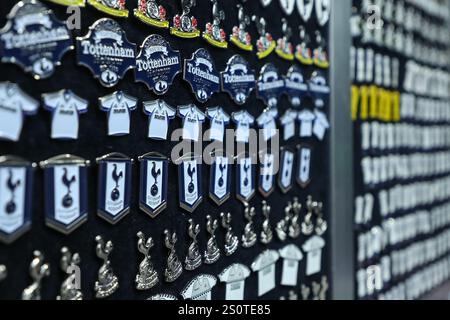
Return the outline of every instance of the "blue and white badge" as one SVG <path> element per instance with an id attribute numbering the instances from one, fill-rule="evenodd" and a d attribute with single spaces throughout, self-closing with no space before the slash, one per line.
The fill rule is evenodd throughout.
<path id="1" fill-rule="evenodd" d="M 285 194 L 291 190 L 293 182 L 293 174 L 295 155 L 292 151 L 286 148 L 282 148 L 281 152 L 280 171 L 278 178 L 278 184 L 282 192 Z"/>
<path id="2" fill-rule="evenodd" d="M 236 160 L 236 197 L 241 201 L 245 203 L 249 202 L 255 194 L 255 185 L 256 177 L 254 161 L 254 157 L 250 156 L 247 152 L 238 156 Z"/>
<path id="3" fill-rule="evenodd" d="M 132 170 L 133 160 L 123 154 L 117 153 L 112 153 L 97 159 L 98 166 L 99 166 L 98 189 L 98 207 L 97 212 L 100 217 L 112 224 L 115 224 L 127 215 L 130 211 L 132 179 Z"/>
<path id="4" fill-rule="evenodd" d="M 63 55 L 74 48 L 71 35 L 65 23 L 57 20 L 52 11 L 36 0 L 25 0 L 17 3 L 8 15 L 6 24 L 0 31 L 0 43 L 1 61 L 5 63 L 13 63 L 18 65 L 26 72 L 31 73 L 36 80 L 48 78 L 54 73 L 55 67 L 60 65 Z"/>
<path id="5" fill-rule="evenodd" d="M 117 22 L 109 18 L 102 18 L 89 27 L 89 33 L 84 37 L 77 37 L 77 56 L 78 64 L 82 65 L 90 69 L 95 78 L 99 79 L 100 83 L 107 88 L 115 86 L 128 70 L 134 68 L 136 64 L 136 45 L 128 41 L 125 32 Z"/>
<path id="6" fill-rule="evenodd" d="M 285 92 L 289 98 L 291 105 L 296 108 L 300 107 L 302 101 L 308 94 L 308 85 L 305 81 L 302 72 L 301 68 L 295 65 L 293 65 L 288 71 L 287 75 L 284 77 L 285 85 Z"/>
<path id="7" fill-rule="evenodd" d="M 202 201 L 203 197 L 202 184 L 202 158 L 191 153 L 185 155 L 177 160 L 179 184 L 179 199 L 180 207 L 191 213 L 195 211 L 195 210 Z"/>
<path id="8" fill-rule="evenodd" d="M 185 59 L 184 64 L 184 68 L 183 79 L 188 82 L 196 98 L 199 102 L 204 103 L 215 93 L 220 92 L 220 75 L 216 68 L 213 60 L 209 52 L 203 48 L 199 48 L 193 55 L 191 59 Z"/>
<path id="9" fill-rule="evenodd" d="M 298 165 L 296 177 L 297 183 L 303 188 L 307 187 L 311 181 L 311 170 L 312 148 L 306 145 L 297 145 L 298 161 Z"/>
<path id="10" fill-rule="evenodd" d="M 324 108 L 327 103 L 329 98 L 330 92 L 330 88 L 327 83 L 325 76 L 321 72 L 315 71 L 312 75 L 310 80 L 308 82 L 308 86 L 311 97 L 313 98 L 315 107 L 320 108 Z"/>
<path id="11" fill-rule="evenodd" d="M 212 156 L 212 163 L 210 166 L 210 187 L 209 194 L 211 199 L 219 206 L 226 202 L 229 198 L 231 193 L 231 157 L 227 155 L 222 151 L 216 151 Z"/>
<path id="12" fill-rule="evenodd" d="M 250 69 L 248 62 L 240 55 L 233 55 L 229 60 L 226 67 L 225 71 L 221 72 L 221 85 L 222 91 L 227 92 L 235 103 L 239 105 L 243 105 L 247 100 L 251 92 L 254 90 L 256 82 L 254 70 Z"/>
<path id="13" fill-rule="evenodd" d="M 131 112 L 135 110 L 137 103 L 137 99 L 121 91 L 117 91 L 109 95 L 99 98 L 99 103 L 101 111 L 107 112 L 108 124 L 108 136 L 119 136 L 128 135 L 130 131 L 130 124 Z"/>
<path id="14" fill-rule="evenodd" d="M 32 205 L 33 199 L 33 180 L 35 164 L 29 162 L 20 158 L 12 156 L 4 156 L 0 158 L 0 241 L 7 244 L 11 243 L 17 239 L 31 228 L 31 224 Z"/>
<path id="15" fill-rule="evenodd" d="M 44 184 L 46 225 L 64 234 L 69 234 L 83 224 L 88 219 L 88 201 L 87 178 L 87 169 L 89 165 L 89 161 L 73 155 L 66 154 L 54 157 L 40 163 L 41 168 L 44 170 Z"/>
<path id="16" fill-rule="evenodd" d="M 259 179 L 259 183 L 258 187 L 260 192 L 263 196 L 265 198 L 269 197 L 274 190 L 275 186 L 275 169 L 276 165 L 275 160 L 276 160 L 274 155 L 268 151 L 261 151 L 260 154 L 260 162 Z"/>
<path id="17" fill-rule="evenodd" d="M 257 82 L 257 97 L 264 102 L 267 107 L 277 107 L 278 100 L 283 92 L 285 87 L 284 80 L 279 77 L 278 70 L 272 63 L 268 63 L 262 67 L 259 78 Z"/>
<path id="18" fill-rule="evenodd" d="M 169 163 L 169 159 L 158 153 L 154 152 L 151 152 L 139 157 L 140 165 L 140 196 L 139 201 L 140 209 L 146 213 L 151 217 L 154 218 L 166 208 L 167 204 L 168 173 Z"/>
<path id="19" fill-rule="evenodd" d="M 135 78 L 136 82 L 144 82 L 148 88 L 158 95 L 163 95 L 168 91 L 176 75 L 181 72 L 181 61 L 180 52 L 172 49 L 169 43 L 161 35 L 151 35 L 146 38 L 141 46 L 141 50 L 136 60 Z"/>

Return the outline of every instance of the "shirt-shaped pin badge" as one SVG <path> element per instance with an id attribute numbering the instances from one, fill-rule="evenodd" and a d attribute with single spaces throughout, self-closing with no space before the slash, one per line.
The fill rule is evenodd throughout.
<path id="1" fill-rule="evenodd" d="M 314 235 L 306 241 L 302 247 L 303 251 L 307 254 L 306 276 L 310 276 L 319 273 L 321 269 L 322 255 L 322 250 L 325 245 L 325 241 L 321 236 Z"/>
<path id="2" fill-rule="evenodd" d="M 70 7 L 85 7 L 86 0 L 46 0 L 53 3 Z"/>
<path id="3" fill-rule="evenodd" d="M 295 153 L 290 150 L 286 148 L 282 148 L 281 154 L 280 169 L 278 177 L 278 184 L 282 192 L 285 194 L 292 188 L 294 172 L 294 165 Z"/>
<path id="4" fill-rule="evenodd" d="M 161 35 L 151 35 L 146 38 L 141 46 L 141 50 L 136 59 L 135 80 L 144 84 L 157 95 L 162 95 L 167 93 L 177 74 L 181 72 L 181 61 L 180 52 L 172 49 L 169 43 Z"/>
<path id="5" fill-rule="evenodd" d="M 225 300 L 233 300 L 240 301 L 244 300 L 245 280 L 249 277 L 251 272 L 249 268 L 242 264 L 236 263 L 229 266 L 222 271 L 218 276 L 220 281 L 226 283 L 226 291 Z"/>
<path id="6" fill-rule="evenodd" d="M 276 108 L 270 108 L 272 109 L 268 109 L 264 110 L 257 120 L 258 125 L 263 131 L 263 136 L 265 140 L 265 141 L 269 141 L 271 139 L 276 136 L 277 132 L 276 121 L 277 115 L 278 117 L 278 112 Z"/>
<path id="7" fill-rule="evenodd" d="M 220 107 L 216 107 L 212 108 L 207 108 L 206 115 L 210 120 L 211 124 L 209 131 L 209 136 L 207 137 L 211 140 L 223 142 L 225 133 L 225 127 L 229 124 L 230 120 L 230 116 Z"/>
<path id="8" fill-rule="evenodd" d="M 110 95 L 99 98 L 100 109 L 108 114 L 108 135 L 113 136 L 119 136 L 128 135 L 130 132 L 130 116 L 131 112 L 135 110 L 137 103 L 137 99 L 120 91 L 117 91 Z"/>
<path id="9" fill-rule="evenodd" d="M 300 15 L 303 21 L 304 22 L 308 22 L 312 14 L 314 6 L 314 0 L 296 0 L 297 8 Z"/>
<path id="10" fill-rule="evenodd" d="M 63 90 L 53 93 L 43 94 L 42 97 L 44 104 L 44 108 L 53 113 L 52 114 L 51 139 L 78 139 L 79 125 L 79 115 L 88 111 L 88 101 L 81 98 L 76 95 L 70 90 L 63 89 Z"/>
<path id="11" fill-rule="evenodd" d="M 258 256 L 252 264 L 251 268 L 254 272 L 258 272 L 258 298 L 269 292 L 275 288 L 275 275 L 276 263 L 279 258 L 278 252 L 274 250 L 266 250 Z"/>
<path id="12" fill-rule="evenodd" d="M 230 42 L 237 46 L 239 48 L 246 51 L 253 51 L 252 39 L 250 33 L 246 29 L 250 24 L 250 17 L 246 15 L 242 4 L 237 4 L 239 25 L 233 27 L 232 32 L 230 36 Z"/>
<path id="13" fill-rule="evenodd" d="M 291 15 L 293 12 L 295 8 L 295 0 L 279 0 L 279 3 L 281 8 L 286 15 Z"/>
<path id="14" fill-rule="evenodd" d="M 300 24 L 299 29 L 299 34 L 301 42 L 298 46 L 297 44 L 295 56 L 298 61 L 304 65 L 312 65 L 313 63 L 313 57 L 310 38 L 304 26 Z"/>
<path id="15" fill-rule="evenodd" d="M 77 60 L 79 65 L 82 65 L 90 69 L 95 78 L 99 79 L 100 83 L 104 86 L 109 88 L 117 85 L 120 79 L 122 79 L 127 71 L 135 67 L 136 63 L 136 44 L 129 42 L 124 31 L 118 23 L 112 19 L 108 18 L 102 18 L 89 27 L 89 33 L 84 37 L 77 37 Z"/>
<path id="16" fill-rule="evenodd" d="M 260 160 L 259 183 L 259 190 L 262 195 L 265 198 L 269 197 L 272 192 L 274 191 L 276 178 L 275 177 L 275 169 L 276 165 L 275 160 L 276 162 L 275 155 L 266 150 L 260 153 Z"/>
<path id="17" fill-rule="evenodd" d="M 255 16 L 252 16 L 252 20 L 255 24 L 259 34 L 259 37 L 256 43 L 257 51 L 257 57 L 260 59 L 264 59 L 272 53 L 276 47 L 276 43 L 273 39 L 272 35 L 266 31 L 267 22 L 263 17 L 259 17 Z"/>
<path id="18" fill-rule="evenodd" d="M 254 118 L 251 114 L 249 114 L 247 110 L 242 110 L 238 112 L 234 112 L 232 115 L 233 122 L 235 122 L 236 126 L 236 142 L 241 143 L 248 143 L 249 141 L 250 132 L 250 128 L 254 123 L 255 119 Z"/>
<path id="19" fill-rule="evenodd" d="M 108 14 L 112 16 L 119 17 L 128 17 L 129 13 L 129 12 L 126 8 L 126 0 L 87 0 L 88 4 L 89 4 L 98 10 Z"/>
<path id="20" fill-rule="evenodd" d="M 237 157 L 236 164 L 236 197 L 244 203 L 250 201 L 253 197 L 255 193 L 256 170 L 255 169 L 256 166 L 254 161 L 254 157 L 252 157 L 247 153 L 243 153 Z"/>
<path id="21" fill-rule="evenodd" d="M 23 159 L 13 156 L 2 156 L 0 159 L 0 241 L 7 244 L 11 243 L 17 239 L 31 228 L 33 196 L 33 181 L 35 164 L 29 162 Z"/>
<path id="22" fill-rule="evenodd" d="M 251 69 L 249 64 L 242 56 L 238 55 L 234 55 L 228 60 L 227 65 L 225 71 L 221 72 L 221 85 L 222 91 L 227 92 L 234 102 L 239 105 L 243 105 L 247 100 L 251 92 L 254 90 L 256 81 L 255 76 L 255 72 Z"/>
<path id="23" fill-rule="evenodd" d="M 232 158 L 224 153 L 223 151 L 219 150 L 212 154 L 212 163 L 210 166 L 210 186 L 209 195 L 212 200 L 219 206 L 226 202 L 229 199 L 231 191 L 231 166 Z"/>
<path id="24" fill-rule="evenodd" d="M 324 113 L 317 110 L 314 111 L 315 115 L 315 119 L 313 128 L 313 132 L 316 137 L 321 141 L 325 138 L 326 131 L 330 128 L 330 125 L 328 121 L 327 117 Z"/>
<path id="25" fill-rule="evenodd" d="M 279 39 L 278 38 L 276 50 L 275 51 L 279 57 L 285 60 L 292 61 L 294 60 L 294 47 L 292 43 L 291 44 L 290 39 L 292 35 L 292 30 L 289 26 L 287 20 L 288 19 L 283 18 L 282 21 L 282 29 L 283 37 Z"/>
<path id="26" fill-rule="evenodd" d="M 283 126 L 283 140 L 287 141 L 288 140 L 295 136 L 295 127 L 296 121 L 298 117 L 298 112 L 294 110 L 290 109 L 288 109 L 280 119 L 280 121 Z"/>
<path id="27" fill-rule="evenodd" d="M 119 153 L 112 153 L 97 159 L 99 169 L 98 184 L 98 207 L 97 212 L 100 217 L 112 224 L 116 224 L 130 212 L 132 177 L 132 171 L 133 159 Z"/>
<path id="28" fill-rule="evenodd" d="M 316 71 L 312 75 L 310 81 L 309 79 L 308 84 L 310 94 L 314 101 L 315 107 L 320 108 L 324 108 L 328 102 L 330 93 L 330 88 L 327 83 L 325 76 L 321 73 Z"/>
<path id="29" fill-rule="evenodd" d="M 311 182 L 311 178 L 312 148 L 306 145 L 300 145 L 297 147 L 298 157 L 298 165 L 296 177 L 297 182 L 302 188 L 306 188 Z"/>
<path id="30" fill-rule="evenodd" d="M 220 25 L 221 21 L 225 20 L 225 12 L 219 9 L 218 0 L 211 0 L 213 5 L 212 9 L 213 21 L 207 23 L 205 27 L 205 31 L 203 32 L 202 36 L 207 42 L 216 47 L 221 48 L 227 48 L 228 44 L 226 40 L 226 32 L 222 29 Z"/>
<path id="31" fill-rule="evenodd" d="M 316 38 L 316 44 L 317 46 L 315 50 L 314 49 L 313 58 L 314 64 L 318 67 L 325 69 L 329 68 L 330 63 L 329 65 L 328 55 L 326 49 L 326 43 L 320 31 L 317 30 L 315 34 Z"/>
<path id="32" fill-rule="evenodd" d="M 153 0 L 137 0 L 137 8 L 133 10 L 135 17 L 147 24 L 154 27 L 163 28 L 169 28 L 169 22 L 166 17 L 167 13 L 166 9 L 162 5 L 158 5 L 157 1 Z"/>
<path id="33" fill-rule="evenodd" d="M 304 138 L 306 137 L 310 137 L 312 136 L 313 126 L 313 122 L 316 118 L 316 115 L 311 111 L 307 109 L 305 109 L 299 112 L 298 113 L 298 120 L 300 124 L 300 137 Z"/>
<path id="34" fill-rule="evenodd" d="M 193 154 L 187 154 L 177 160 L 179 187 L 179 201 L 180 207 L 191 213 L 195 211 L 195 210 L 202 201 L 203 197 L 202 183 L 202 158 Z"/>
<path id="35" fill-rule="evenodd" d="M 198 109 L 198 107 L 193 104 L 181 106 L 178 107 L 178 114 L 183 120 L 183 139 L 187 140 L 191 140 L 197 142 L 202 134 L 202 124 L 205 120 L 205 114 Z"/>
<path id="36" fill-rule="evenodd" d="M 44 171 L 44 184 L 46 225 L 64 234 L 69 234 L 82 225 L 88 219 L 88 187 L 87 180 L 89 161 L 73 155 L 66 154 L 51 158 L 39 164 Z"/>
<path id="37" fill-rule="evenodd" d="M 304 79 L 301 68 L 297 66 L 293 65 L 288 71 L 287 75 L 284 77 L 285 87 L 285 92 L 289 99 L 292 106 L 296 108 L 300 107 L 303 100 L 308 94 L 308 86 Z"/>
<path id="38" fill-rule="evenodd" d="M 175 118 L 176 110 L 168 105 L 165 101 L 161 100 L 156 100 L 154 101 L 148 101 L 143 103 L 144 109 L 144 113 L 148 116 L 149 120 L 148 138 L 159 140 L 167 140 L 169 125 L 170 121 Z"/>
<path id="39" fill-rule="evenodd" d="M 190 281 L 186 286 L 181 293 L 182 297 L 186 300 L 211 300 L 211 292 L 213 288 L 217 283 L 216 277 L 211 275 L 205 274 L 200 274 Z"/>
<path id="40" fill-rule="evenodd" d="M 178 14 L 174 16 L 173 21 L 173 25 L 170 29 L 170 33 L 178 37 L 185 38 L 196 38 L 200 36 L 200 32 L 197 28 L 198 23 L 196 18 L 194 16 L 190 16 L 191 9 L 196 5 L 196 0 L 181 0 L 182 14 Z"/>
<path id="41" fill-rule="evenodd" d="M 11 141 L 18 141 L 22 132 L 24 116 L 28 116 L 36 114 L 40 103 L 28 95 L 16 84 L 6 81 L 8 82 L 0 82 L 0 139 L 10 140 Z"/>
<path id="42" fill-rule="evenodd" d="M 278 104 L 278 100 L 284 91 L 285 85 L 284 80 L 279 76 L 278 69 L 272 63 L 268 63 L 262 67 L 256 86 L 257 86 L 257 98 L 263 101 L 266 106 L 272 108 L 276 108 Z"/>
<path id="43" fill-rule="evenodd" d="M 303 255 L 301 251 L 295 244 L 290 244 L 278 250 L 280 255 L 283 260 L 283 264 L 281 285 L 286 286 L 293 286 L 293 287 L 297 286 L 298 271 L 299 263 L 303 258 Z"/>

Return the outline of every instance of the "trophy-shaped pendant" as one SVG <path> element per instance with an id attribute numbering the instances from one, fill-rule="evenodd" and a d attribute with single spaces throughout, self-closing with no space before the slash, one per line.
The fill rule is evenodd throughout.
<path id="1" fill-rule="evenodd" d="M 249 16 L 245 15 L 244 9 L 242 5 L 238 4 L 237 6 L 238 10 L 238 15 L 239 25 L 233 27 L 232 32 L 230 36 L 230 42 L 237 46 L 239 48 L 246 51 L 253 51 L 252 39 L 250 33 L 246 29 L 250 24 L 250 20 Z"/>
<path id="2" fill-rule="evenodd" d="M 168 250 L 169 248 L 169 255 L 167 259 L 167 265 L 164 272 L 165 276 L 165 282 L 174 282 L 181 275 L 182 271 L 182 265 L 178 258 L 176 252 L 175 247 L 177 240 L 177 236 L 175 232 L 171 233 L 167 230 L 164 231 L 165 239 L 165 245 Z"/>
<path id="3" fill-rule="evenodd" d="M 137 290 L 146 290 L 150 289 L 156 285 L 159 280 L 158 275 L 154 268 L 153 264 L 151 261 L 151 257 L 149 253 L 150 249 L 154 246 L 154 240 L 150 237 L 146 240 L 143 232 L 138 232 L 137 237 L 139 238 L 137 247 L 139 252 L 143 254 L 144 258 L 139 266 L 139 272 L 136 276 L 135 281 Z"/>
<path id="4" fill-rule="evenodd" d="M 268 202 L 264 201 L 262 203 L 262 212 L 265 219 L 262 225 L 262 229 L 261 233 L 260 238 L 261 243 L 268 245 L 273 239 L 273 235 L 272 228 L 270 224 L 270 215 L 271 207 L 266 203 Z"/>
<path id="5" fill-rule="evenodd" d="M 326 44 L 325 40 L 320 32 L 320 31 L 317 30 L 315 34 L 316 38 L 316 42 L 317 46 L 315 50 L 314 49 L 313 61 L 316 66 L 324 69 L 329 68 L 330 63 L 329 65 L 328 55 L 326 49 Z"/>
<path id="6" fill-rule="evenodd" d="M 185 38 L 196 38 L 200 36 L 200 32 L 197 28 L 197 24 L 198 24 L 197 20 L 194 16 L 190 16 L 190 9 L 196 5 L 196 0 L 181 0 L 182 10 L 182 15 L 177 14 L 173 19 L 173 25 L 170 29 L 170 33 L 178 37 Z"/>
<path id="7" fill-rule="evenodd" d="M 276 44 L 271 34 L 266 31 L 266 25 L 267 25 L 266 21 L 263 17 L 259 18 L 256 16 L 252 16 L 252 21 L 254 21 L 259 34 L 259 38 L 257 41 L 257 55 L 259 59 L 263 59 L 269 55 L 275 50 Z"/>
<path id="8" fill-rule="evenodd" d="M 317 203 L 312 201 L 312 196 L 308 196 L 306 202 L 307 213 L 301 225 L 301 229 L 303 234 L 307 236 L 311 235 L 314 231 L 314 227 L 312 219 L 314 209 L 317 205 Z"/>
<path id="9" fill-rule="evenodd" d="M 96 256 L 104 261 L 98 272 L 98 279 L 95 283 L 96 298 L 105 298 L 110 296 L 118 289 L 119 285 L 117 276 L 114 274 L 109 257 L 113 249 L 113 243 L 109 241 L 105 243 L 104 239 L 100 236 L 96 236 L 95 241 L 97 242 L 96 249 Z"/>
<path id="10" fill-rule="evenodd" d="M 32 284 L 23 290 L 22 296 L 22 300 L 41 300 L 41 293 L 42 281 L 44 277 L 48 277 L 50 274 L 50 267 L 48 263 L 44 263 L 44 258 L 43 254 L 39 251 L 34 251 L 34 257 L 30 265 L 29 269 L 30 275 L 33 280 Z"/>
<path id="11" fill-rule="evenodd" d="M 245 203 L 245 209 L 244 214 L 247 221 L 247 222 L 244 229 L 244 233 L 242 236 L 242 246 L 245 248 L 249 248 L 255 245 L 257 240 L 257 236 L 254 230 L 254 227 L 253 218 L 256 214 L 254 206 L 250 208 L 249 203 Z"/>
<path id="12" fill-rule="evenodd" d="M 169 22 L 166 17 L 167 11 L 162 5 L 158 5 L 155 0 L 137 0 L 138 6 L 134 11 L 134 14 L 136 18 L 149 25 L 160 28 L 169 28 Z"/>
<path id="13" fill-rule="evenodd" d="M 278 239 L 282 242 L 286 241 L 288 235 L 289 225 L 291 218 L 292 203 L 291 205 L 290 201 L 287 206 L 285 208 L 285 217 L 277 223 L 275 230 L 277 235 Z"/>
<path id="14" fill-rule="evenodd" d="M 239 245 L 239 241 L 238 237 L 234 234 L 232 230 L 231 223 L 232 218 L 231 213 L 221 213 L 220 218 L 221 216 L 221 221 L 222 227 L 226 230 L 225 241 L 225 254 L 226 256 L 230 256 L 235 253 Z"/>
<path id="15" fill-rule="evenodd" d="M 294 61 L 294 50 L 293 45 L 290 41 L 290 39 L 292 35 L 292 29 L 288 26 L 288 22 L 284 17 L 282 20 L 282 27 L 283 37 L 277 41 L 277 46 L 275 51 L 280 58 L 290 61 Z"/>
<path id="16" fill-rule="evenodd" d="M 126 0 L 87 0 L 88 3 L 96 9 L 113 16 L 118 17 L 128 17 L 129 13 L 129 12 L 126 8 Z"/>
<path id="17" fill-rule="evenodd" d="M 208 215 L 207 218 L 207 225 L 206 227 L 208 232 L 210 236 L 207 242 L 207 246 L 206 250 L 204 254 L 204 260 L 205 264 L 214 264 L 220 257 L 220 249 L 218 248 L 217 241 L 215 235 L 216 230 L 218 226 L 218 222 L 215 218 L 214 221 L 210 215 Z"/>
<path id="18" fill-rule="evenodd" d="M 60 293 L 56 299 L 59 300 L 83 300 L 83 295 L 81 291 L 79 275 L 80 275 L 80 269 L 79 265 L 81 261 L 81 259 L 78 253 L 72 254 L 67 247 L 63 247 L 61 250 L 62 257 L 61 258 L 60 265 L 63 272 L 67 274 L 66 278 L 63 282 L 60 289 Z"/>
<path id="19" fill-rule="evenodd" d="M 214 46 L 221 48 L 227 48 L 228 44 L 226 40 L 226 35 L 225 31 L 221 27 L 220 22 L 225 19 L 225 15 L 224 11 L 220 10 L 218 4 L 218 0 L 211 0 L 213 7 L 212 11 L 213 17 L 213 22 L 208 22 L 205 27 L 205 31 L 203 32 L 202 37 L 209 43 Z"/>
<path id="20" fill-rule="evenodd" d="M 313 58 L 312 51 L 310 45 L 310 40 L 309 36 L 306 31 L 305 27 L 302 24 L 300 27 L 299 25 L 299 30 L 301 42 L 299 45 L 297 45 L 295 56 L 297 60 L 301 63 L 305 65 L 311 65 L 314 63 Z"/>
<path id="21" fill-rule="evenodd" d="M 198 268 L 202 263 L 202 258 L 199 249 L 197 237 L 200 232 L 200 225 L 195 225 L 193 220 L 189 218 L 188 234 L 191 239 L 191 243 L 188 248 L 188 252 L 185 261 L 185 270 L 192 271 Z"/>

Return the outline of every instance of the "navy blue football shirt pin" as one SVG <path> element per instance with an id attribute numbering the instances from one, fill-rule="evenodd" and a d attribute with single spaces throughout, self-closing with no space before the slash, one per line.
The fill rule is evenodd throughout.
<path id="1" fill-rule="evenodd" d="M 207 42 L 216 47 L 221 48 L 227 48 L 228 44 L 226 40 L 226 33 L 221 27 L 220 22 L 225 20 L 225 15 L 224 11 L 219 9 L 218 0 L 211 0 L 213 6 L 212 8 L 213 22 L 208 22 L 205 27 L 205 31 L 203 32 L 202 36 Z"/>
<path id="2" fill-rule="evenodd" d="M 198 23 L 195 17 L 190 15 L 191 10 L 196 4 L 196 0 L 181 0 L 182 14 L 178 14 L 174 16 L 173 21 L 173 26 L 169 28 L 171 34 L 181 38 L 196 38 L 200 36 L 200 30 L 198 30 L 197 25 Z"/>
<path id="3" fill-rule="evenodd" d="M 111 87 L 115 86 L 128 70 L 134 68 L 136 63 L 136 45 L 128 41 L 124 31 L 118 23 L 112 19 L 108 18 L 102 18 L 94 23 L 89 29 L 88 34 L 84 37 L 77 37 L 77 56 L 78 64 L 82 65 L 90 69 L 96 79 L 97 77 L 101 84 L 106 87 Z"/>
<path id="4" fill-rule="evenodd" d="M 125 18 L 129 16 L 129 12 L 126 8 L 126 0 L 87 0 L 88 4 L 89 4 L 98 10 L 108 14 L 112 16 L 119 17 L 123 17 Z"/>
<path id="5" fill-rule="evenodd" d="M 294 61 L 294 52 L 293 45 L 290 41 L 290 39 L 292 35 L 292 29 L 288 26 L 288 22 L 284 17 L 282 20 L 282 27 L 283 37 L 277 41 L 277 46 L 275 51 L 280 58 L 290 61 Z"/>
<path id="6" fill-rule="evenodd" d="M 259 59 L 263 59 L 270 55 L 274 50 L 276 48 L 276 44 L 271 34 L 266 31 L 267 21 L 262 17 L 258 18 L 256 15 L 252 16 L 252 21 L 254 21 L 259 34 L 259 37 L 257 41 L 257 56 Z"/>
<path id="7" fill-rule="evenodd" d="M 239 48 L 246 51 L 253 51 L 252 39 L 250 33 L 246 29 L 250 24 L 250 17 L 245 14 L 244 8 L 241 4 L 237 4 L 238 14 L 238 22 L 239 22 L 238 26 L 234 26 L 232 30 L 232 34 L 231 34 L 229 39 L 231 43 L 232 43 Z"/>
<path id="8" fill-rule="evenodd" d="M 57 4 L 66 6 L 77 7 L 85 7 L 86 0 L 46 0 L 48 1 Z"/>
<path id="9" fill-rule="evenodd" d="M 137 0 L 137 7 L 134 11 L 134 16 L 143 22 L 151 26 L 161 28 L 169 28 L 169 22 L 166 17 L 167 11 L 162 5 L 158 5 L 157 1 L 153 0 Z"/>
<path id="10" fill-rule="evenodd" d="M 65 23 L 57 20 L 52 11 L 36 0 L 25 0 L 17 3 L 8 15 L 6 24 L 0 31 L 0 43 L 1 61 L 5 63 L 13 63 L 19 66 L 27 73 L 31 73 L 36 80 L 48 78 L 54 73 L 55 67 L 60 65 L 63 55 L 67 52 L 74 49 L 71 35 Z"/>
<path id="11" fill-rule="evenodd" d="M 221 85 L 222 91 L 227 92 L 235 103 L 239 105 L 243 105 L 247 100 L 251 92 L 254 90 L 256 82 L 254 70 L 251 69 L 249 64 L 242 56 L 238 55 L 234 55 L 228 60 L 227 65 L 225 71 L 221 72 Z"/>

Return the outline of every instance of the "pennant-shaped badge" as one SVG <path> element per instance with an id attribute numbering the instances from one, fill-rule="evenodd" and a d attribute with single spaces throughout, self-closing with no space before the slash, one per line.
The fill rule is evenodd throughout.
<path id="1" fill-rule="evenodd" d="M 308 96 L 308 85 L 305 81 L 300 67 L 293 65 L 288 71 L 287 75 L 284 77 L 285 87 L 285 92 L 289 98 L 292 106 L 296 108 L 300 107 L 302 101 L 304 97 Z"/>
<path id="2" fill-rule="evenodd" d="M 252 157 L 247 153 L 237 156 L 236 165 L 236 197 L 244 203 L 248 203 L 255 194 L 255 183 L 256 177 L 254 161 L 254 157 Z"/>
<path id="3" fill-rule="evenodd" d="M 260 152 L 260 160 L 259 183 L 259 190 L 263 196 L 263 197 L 267 198 L 274 191 L 275 185 L 275 172 L 276 160 L 274 154 L 267 151 Z"/>
<path id="4" fill-rule="evenodd" d="M 229 199 L 231 191 L 231 157 L 223 153 L 223 151 L 218 151 L 212 155 L 212 163 L 210 166 L 210 189 L 209 194 L 212 200 L 219 206 L 221 205 Z"/>
<path id="5" fill-rule="evenodd" d="M 290 150 L 286 148 L 282 148 L 281 154 L 280 169 L 280 173 L 278 176 L 278 184 L 282 192 L 285 194 L 292 188 L 293 180 L 293 173 L 294 163 L 295 153 Z"/>
<path id="6" fill-rule="evenodd" d="M 191 153 L 185 155 L 177 160 L 179 184 L 179 199 L 180 207 L 191 213 L 194 212 L 203 199 L 202 180 L 202 160 L 200 156 L 196 156 Z"/>
<path id="7" fill-rule="evenodd" d="M 311 164 L 312 152 L 312 148 L 306 145 L 300 145 L 297 147 L 298 157 L 298 166 L 296 178 L 299 185 L 303 188 L 307 187 L 311 181 Z"/>
<path id="8" fill-rule="evenodd" d="M 243 105 L 247 100 L 250 94 L 255 87 L 256 80 L 254 70 L 251 70 L 249 64 L 242 56 L 238 55 L 233 55 L 229 60 L 226 67 L 225 71 L 221 72 L 221 83 L 222 91 L 227 92 L 236 104 Z"/>
<path id="9" fill-rule="evenodd" d="M 262 67 L 259 78 L 257 82 L 257 97 L 264 102 L 267 107 L 277 107 L 279 99 L 284 90 L 285 85 L 283 79 L 279 75 L 278 70 L 272 63 L 268 63 Z"/>

